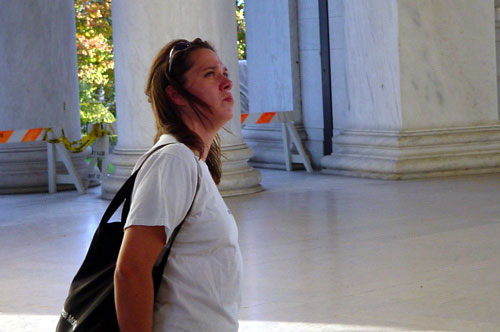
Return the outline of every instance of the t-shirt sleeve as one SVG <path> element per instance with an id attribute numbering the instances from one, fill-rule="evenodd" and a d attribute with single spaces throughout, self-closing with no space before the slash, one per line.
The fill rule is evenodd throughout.
<path id="1" fill-rule="evenodd" d="M 135 225 L 150 226 L 164 226 L 168 240 L 171 233 L 175 228 L 185 217 L 189 209 L 194 198 L 197 177 L 196 166 L 196 162 L 192 156 L 189 159 L 179 155 L 163 152 L 151 155 L 144 164 L 138 174 L 135 182 L 129 214 L 126 221 L 125 228 Z"/>

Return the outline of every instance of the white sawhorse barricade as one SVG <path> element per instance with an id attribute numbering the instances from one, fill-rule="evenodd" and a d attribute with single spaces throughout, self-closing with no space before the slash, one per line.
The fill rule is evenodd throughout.
<path id="1" fill-rule="evenodd" d="M 48 181 L 49 193 L 55 193 L 57 190 L 56 184 L 73 184 L 80 194 L 84 194 L 86 190 L 73 164 L 69 153 L 63 143 L 51 143 L 47 142 L 48 172 Z M 0 144 L 40 141 L 46 139 L 55 139 L 54 131 L 42 128 L 33 128 L 35 129 L 16 130 L 0 131 Z M 68 174 L 57 174 L 56 169 L 56 161 L 62 161 L 66 168 Z"/>
<path id="2" fill-rule="evenodd" d="M 94 127 L 98 126 L 99 135 L 95 135 L 95 140 L 92 146 L 92 150 L 91 157 L 88 169 L 88 180 L 102 180 L 107 173 L 109 163 L 108 159 L 110 143 L 108 134 L 114 132 L 112 125 L 107 123 L 98 123 L 96 124 L 88 124 L 88 131 L 90 132 L 94 131 Z M 100 173 L 95 173 L 94 171 L 95 167 L 100 163 Z"/>
<path id="3" fill-rule="evenodd" d="M 292 163 L 302 163 L 309 173 L 313 172 L 310 160 L 302 143 L 299 135 L 292 121 L 289 121 L 287 112 L 266 112 L 264 113 L 241 113 L 241 124 L 261 124 L 277 122 L 281 123 L 286 169 L 291 172 L 292 168 Z M 292 142 L 295 146 L 298 153 L 292 153 L 290 146 Z"/>

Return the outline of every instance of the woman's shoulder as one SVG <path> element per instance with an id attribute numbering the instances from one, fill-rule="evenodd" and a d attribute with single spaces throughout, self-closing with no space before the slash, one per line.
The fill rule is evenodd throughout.
<path id="1" fill-rule="evenodd" d="M 143 169 L 154 168 L 174 167 L 175 168 L 179 167 L 188 168 L 195 170 L 196 169 L 197 157 L 185 144 L 177 142 L 166 144 L 157 144 L 139 159 L 134 170 L 141 164 Z"/>
<path id="2" fill-rule="evenodd" d="M 198 158 L 191 149 L 184 144 L 179 142 L 175 142 L 167 145 L 161 148 L 157 152 L 157 157 L 154 159 L 158 160 L 156 161 L 166 167 L 170 167 L 179 168 L 181 167 L 190 169 L 191 171 L 195 171 L 197 168 L 197 160 Z"/>
<path id="3" fill-rule="evenodd" d="M 164 158 L 172 158 L 179 159 L 186 162 L 191 163 L 189 164 L 196 162 L 196 156 L 192 150 L 188 148 L 185 144 L 179 142 L 171 143 L 161 148 L 158 152 L 159 157 Z"/>

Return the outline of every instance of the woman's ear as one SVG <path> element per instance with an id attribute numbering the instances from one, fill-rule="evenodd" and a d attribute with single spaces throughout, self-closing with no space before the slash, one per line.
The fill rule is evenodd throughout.
<path id="1" fill-rule="evenodd" d="M 169 99 L 175 104 L 179 106 L 186 106 L 187 104 L 187 102 L 185 100 L 177 90 L 172 85 L 168 85 L 165 89 L 165 91 Z"/>

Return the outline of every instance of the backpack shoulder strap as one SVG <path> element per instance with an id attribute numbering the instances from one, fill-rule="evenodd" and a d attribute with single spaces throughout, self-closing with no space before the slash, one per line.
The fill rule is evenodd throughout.
<path id="1" fill-rule="evenodd" d="M 112 216 L 118 209 L 125 200 L 126 202 L 122 211 L 122 222 L 124 225 L 130 206 L 130 200 L 132 193 L 136 177 L 139 171 L 150 156 L 157 151 L 168 145 L 174 144 L 176 143 L 168 143 L 157 147 L 148 154 L 141 164 L 137 169 L 126 181 L 118 191 L 108 206 L 99 224 L 104 224 L 108 222 Z"/>

